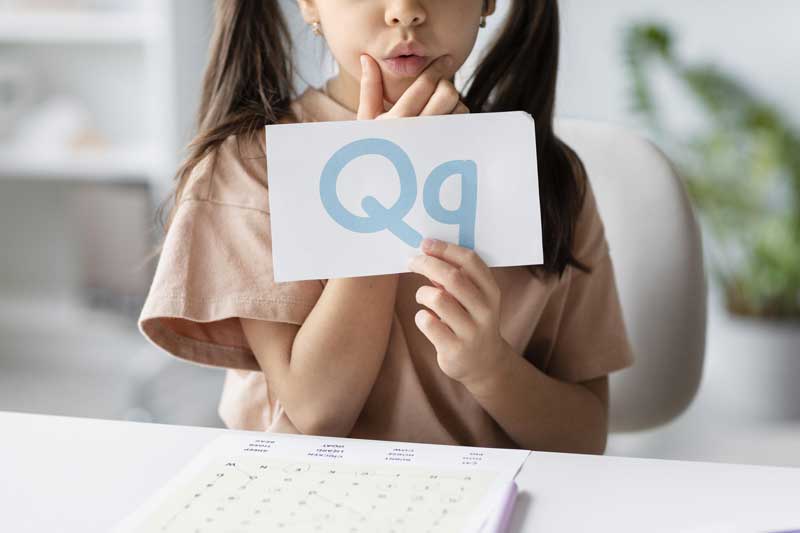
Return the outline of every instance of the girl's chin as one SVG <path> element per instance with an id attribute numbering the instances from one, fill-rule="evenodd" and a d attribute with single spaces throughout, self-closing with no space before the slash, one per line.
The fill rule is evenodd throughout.
<path id="1" fill-rule="evenodd" d="M 384 99 L 393 105 L 395 104 L 412 83 L 414 79 L 391 81 L 384 76 Z"/>

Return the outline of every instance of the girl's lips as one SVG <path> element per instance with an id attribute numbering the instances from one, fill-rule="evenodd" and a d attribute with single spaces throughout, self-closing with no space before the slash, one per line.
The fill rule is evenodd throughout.
<path id="1" fill-rule="evenodd" d="M 393 73 L 403 76 L 415 76 L 421 72 L 427 63 L 427 57 L 415 55 L 408 56 L 400 56 L 392 58 L 387 58 L 382 60 Z"/>

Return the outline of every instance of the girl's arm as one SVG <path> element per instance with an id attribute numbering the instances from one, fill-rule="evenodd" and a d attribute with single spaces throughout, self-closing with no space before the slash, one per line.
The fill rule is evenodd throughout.
<path id="1" fill-rule="evenodd" d="M 580 383 L 563 382 L 542 372 L 506 343 L 503 349 L 505 353 L 497 358 L 498 365 L 479 380 L 465 384 L 476 399 L 521 448 L 543 451 L 602 454 L 605 450 L 608 430 L 608 376 Z"/>
<path id="2" fill-rule="evenodd" d="M 295 427 L 304 434 L 345 436 L 350 433 L 372 388 L 384 358 L 393 319 L 398 274 L 391 275 L 330 279 L 314 307 L 302 325 L 240 318 L 245 335 L 268 381 L 268 385 L 276 394 Z"/>
<path id="3" fill-rule="evenodd" d="M 387 348 L 399 275 L 331 279 L 301 328 L 291 324 L 241 319 L 242 327 L 272 390 L 276 391 L 292 423 L 303 433 L 347 436 L 354 425 L 377 376 Z M 385 108 L 383 82 L 379 65 L 371 56 L 363 54 L 357 119 L 368 120 L 469 112 L 449 78 L 453 76 L 450 54 L 437 57 L 403 93 L 388 112 Z"/>

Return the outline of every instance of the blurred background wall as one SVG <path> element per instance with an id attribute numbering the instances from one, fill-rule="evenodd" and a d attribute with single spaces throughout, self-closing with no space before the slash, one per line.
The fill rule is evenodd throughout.
<path id="1" fill-rule="evenodd" d="M 641 21 L 664 21 L 676 34 L 678 52 L 689 61 L 713 62 L 736 76 L 779 107 L 796 120 L 800 119 L 800 78 L 797 74 L 800 37 L 795 30 L 795 22 L 800 14 L 800 5 L 792 0 L 774 0 L 761 6 L 745 0 L 720 0 L 701 2 L 678 0 L 666 3 L 653 0 L 607 0 L 600 2 L 585 0 L 561 0 L 563 33 L 558 109 L 560 114 L 633 125 L 638 123 L 632 114 L 622 51 L 622 34 L 631 23 Z M 694 109 L 683 105 L 685 94 L 673 87 L 663 87 L 670 110 L 685 117 Z"/>
<path id="2" fill-rule="evenodd" d="M 189 141 L 211 29 L 212 0 L 4 0 L 0 8 L 0 251 L 0 409 L 194 424 L 221 425 L 215 411 L 221 373 L 172 361 L 143 341 L 135 323 L 155 266 L 143 260 L 160 235 L 154 224 L 154 209 L 166 196 L 184 144 Z M 186 397 L 166 395 L 174 385 L 186 391 Z"/>
<path id="3" fill-rule="evenodd" d="M 216 411 L 223 372 L 179 361 L 147 344 L 135 324 L 154 266 L 138 261 L 160 235 L 153 225 L 153 210 L 165 197 L 185 143 L 190 139 L 211 28 L 212 0 L 67 1 L 0 0 L 0 197 L 0 409 L 221 427 Z M 620 123 L 650 135 L 633 109 L 623 47 L 625 30 L 638 21 L 662 22 L 674 32 L 676 53 L 687 62 L 714 62 L 779 109 L 787 119 L 800 124 L 799 34 L 794 29 L 800 17 L 800 4 L 794 0 L 772 0 L 766 8 L 745 0 L 657 2 L 653 0 L 562 0 L 562 49 L 556 114 Z M 770 405 L 751 409 L 754 387 L 770 387 L 770 381 L 752 380 L 754 358 L 759 369 L 770 363 L 777 374 L 784 370 L 785 359 L 769 363 L 770 339 L 794 335 L 797 325 L 771 330 L 774 325 L 732 316 L 724 309 L 718 289 L 712 285 L 707 364 L 700 395 L 685 416 L 657 431 L 611 437 L 608 453 L 677 458 L 800 465 L 800 416 L 774 416 Z M 321 43 L 304 24 L 294 1 L 282 2 L 298 45 L 299 89 L 308 83 L 318 86 L 336 71 Z M 684 87 L 664 74 L 657 74 L 656 92 L 675 125 L 689 127 L 699 111 Z M 506 2 L 500 1 L 474 52 L 455 80 L 461 84 L 506 12 Z M 780 399 L 784 403 L 798 401 L 796 396 Z"/>

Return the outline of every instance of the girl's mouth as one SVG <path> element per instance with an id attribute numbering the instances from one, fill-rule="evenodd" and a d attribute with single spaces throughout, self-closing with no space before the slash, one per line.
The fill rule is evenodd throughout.
<path id="1" fill-rule="evenodd" d="M 393 73 L 402 76 L 415 76 L 421 72 L 427 63 L 427 56 L 411 55 L 402 55 L 382 60 Z"/>

